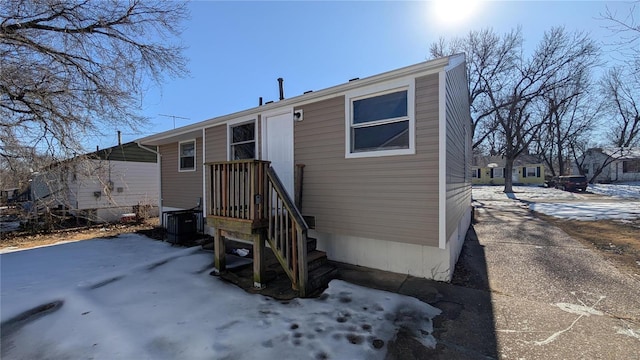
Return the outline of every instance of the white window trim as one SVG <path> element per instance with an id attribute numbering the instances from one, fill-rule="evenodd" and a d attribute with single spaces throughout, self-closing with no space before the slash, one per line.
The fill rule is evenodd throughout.
<path id="1" fill-rule="evenodd" d="M 381 83 L 374 85 L 350 91 L 345 93 L 345 158 L 360 158 L 377 157 L 401 155 L 415 155 L 415 78 L 411 77 Z M 403 90 L 407 90 L 407 114 L 409 130 L 409 149 L 403 149 L 377 150 L 369 151 L 351 152 L 351 137 L 353 105 L 353 100 L 359 100 Z M 381 125 L 385 123 L 391 122 L 395 119 L 387 119 L 375 122 L 375 125 Z"/>
<path id="2" fill-rule="evenodd" d="M 197 144 L 196 139 L 189 139 L 191 140 L 186 140 L 178 142 L 178 172 L 195 172 L 197 168 Z M 190 143 L 191 141 L 194 145 L 194 164 L 193 169 L 181 169 L 181 145 L 185 143 Z"/>
<path id="3" fill-rule="evenodd" d="M 227 128 L 226 144 L 227 154 L 227 160 L 232 162 L 231 154 L 232 127 L 249 123 L 254 123 L 254 152 L 255 156 L 254 159 L 258 159 L 259 155 L 258 150 L 258 124 L 257 120 L 258 116 L 254 115 L 255 116 L 248 116 L 226 122 Z"/>
<path id="4" fill-rule="evenodd" d="M 525 167 L 526 177 L 537 177 L 537 167 Z M 529 170 L 533 170 L 533 174 L 531 174 L 530 175 Z"/>
<path id="5" fill-rule="evenodd" d="M 505 172 L 503 167 L 501 168 L 496 167 L 495 169 L 494 167 L 494 178 L 502 178 L 506 177 L 504 175 Z M 501 170 L 500 174 L 497 174 L 497 171 L 498 169 Z"/>

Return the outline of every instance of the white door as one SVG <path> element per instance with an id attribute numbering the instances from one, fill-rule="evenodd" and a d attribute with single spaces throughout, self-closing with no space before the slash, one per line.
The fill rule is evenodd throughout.
<path id="1" fill-rule="evenodd" d="M 519 172 L 517 167 L 514 167 L 512 170 L 512 182 L 514 183 L 518 183 L 519 181 Z"/>
<path id="2" fill-rule="evenodd" d="M 294 199 L 294 147 L 293 116 L 289 110 L 289 112 L 263 116 L 263 156 L 264 160 L 269 160 L 292 200 Z"/>

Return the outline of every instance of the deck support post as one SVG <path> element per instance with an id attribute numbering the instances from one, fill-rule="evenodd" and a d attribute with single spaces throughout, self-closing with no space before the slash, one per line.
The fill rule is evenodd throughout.
<path id="1" fill-rule="evenodd" d="M 225 258 L 226 254 L 225 243 L 225 239 L 222 233 L 222 229 L 216 228 L 215 236 L 214 241 L 214 253 L 215 269 L 219 274 L 226 271 L 226 263 Z"/>
<path id="2" fill-rule="evenodd" d="M 258 233 L 253 235 L 254 237 L 253 242 L 253 266 L 254 288 L 260 289 L 265 287 L 264 283 L 265 281 L 265 270 L 264 263 L 265 255 L 264 257 L 265 247 L 265 231 L 258 231 Z"/>

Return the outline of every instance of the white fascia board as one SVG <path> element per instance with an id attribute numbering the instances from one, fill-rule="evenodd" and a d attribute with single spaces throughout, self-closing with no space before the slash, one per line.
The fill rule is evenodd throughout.
<path id="1" fill-rule="evenodd" d="M 446 227 L 447 223 L 446 202 L 447 195 L 446 190 L 446 151 L 446 128 L 447 124 L 446 117 L 446 71 L 442 70 L 439 74 L 439 86 L 438 97 L 439 101 L 438 122 L 438 142 L 439 146 L 438 175 L 438 195 L 439 217 L 438 221 L 439 239 L 439 249 L 446 249 L 447 235 Z"/>
<path id="2" fill-rule="evenodd" d="M 202 195 L 201 206 L 203 211 L 202 215 L 206 217 L 207 215 L 207 205 L 208 207 L 207 201 L 206 176 L 207 172 L 206 157 L 206 147 L 205 130 L 206 129 L 202 128 L 202 171 Z"/>
<path id="3" fill-rule="evenodd" d="M 448 71 L 464 63 L 465 61 L 465 56 L 464 52 L 459 54 L 453 55 L 449 57 L 449 64 L 445 67 L 445 71 Z"/>
<path id="4" fill-rule="evenodd" d="M 151 145 L 158 145 L 174 141 L 170 138 L 186 134 L 192 131 L 210 127 L 232 120 L 239 117 L 254 116 L 264 112 L 271 111 L 281 107 L 292 107 L 299 106 L 339 96 L 348 91 L 360 87 L 367 86 L 401 77 L 411 76 L 418 77 L 427 75 L 437 73 L 449 65 L 452 59 L 457 59 L 460 55 L 453 55 L 455 56 L 441 58 L 423 62 L 354 81 L 317 91 L 312 92 L 276 102 L 271 103 L 234 113 L 213 118 L 172 130 L 149 136 L 136 140 L 136 143 Z"/>

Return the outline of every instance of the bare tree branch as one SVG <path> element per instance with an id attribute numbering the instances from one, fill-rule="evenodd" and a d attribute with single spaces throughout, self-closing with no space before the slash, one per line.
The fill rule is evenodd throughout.
<path id="1" fill-rule="evenodd" d="M 134 130 L 146 120 L 139 115 L 139 100 L 146 85 L 150 82 L 160 85 L 166 78 L 186 75 L 186 60 L 182 54 L 183 47 L 177 37 L 182 31 L 181 24 L 188 16 L 186 3 L 174 1 L 140 0 L 93 0 L 75 1 L 53 0 L 42 1 L 22 0 L 6 0 L 0 8 L 0 92 L 0 147 L 5 155 L 2 159 L 11 159 L 21 154 L 12 152 L 30 148 L 65 158 L 73 153 L 82 153 L 82 139 L 98 132 L 107 124 Z"/>

